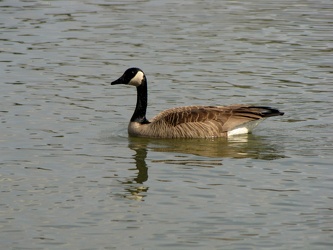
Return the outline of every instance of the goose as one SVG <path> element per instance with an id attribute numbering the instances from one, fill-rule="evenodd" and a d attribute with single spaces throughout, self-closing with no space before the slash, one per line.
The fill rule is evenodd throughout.
<path id="1" fill-rule="evenodd" d="M 135 86 L 137 90 L 137 101 L 135 110 L 130 120 L 128 127 L 128 132 L 129 136 L 139 137 L 160 138 L 203 138 L 226 137 L 241 134 L 249 133 L 265 118 L 284 115 L 284 113 L 274 108 L 264 106 L 246 105 L 239 104 L 227 106 L 188 106 L 171 108 L 163 111 L 149 121 L 146 117 L 147 104 L 148 100 L 147 85 L 147 80 L 145 74 L 141 69 L 133 67 L 126 70 L 120 78 L 112 82 L 111 85 L 123 84 Z"/>

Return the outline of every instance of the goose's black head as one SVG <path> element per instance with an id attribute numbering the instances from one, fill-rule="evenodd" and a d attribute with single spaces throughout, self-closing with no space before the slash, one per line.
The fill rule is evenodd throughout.
<path id="1" fill-rule="evenodd" d="M 111 85 L 122 84 L 128 85 L 132 85 L 138 87 L 145 81 L 145 75 L 144 73 L 141 69 L 137 68 L 128 68 L 120 78 L 112 82 Z"/>

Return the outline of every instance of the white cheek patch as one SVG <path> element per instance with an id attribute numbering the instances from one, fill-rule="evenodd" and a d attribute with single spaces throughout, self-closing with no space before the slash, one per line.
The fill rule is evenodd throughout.
<path id="1" fill-rule="evenodd" d="M 128 84 L 131 85 L 136 86 L 136 87 L 140 86 L 144 77 L 144 75 L 142 71 L 138 71 L 134 77 L 132 78 Z"/>

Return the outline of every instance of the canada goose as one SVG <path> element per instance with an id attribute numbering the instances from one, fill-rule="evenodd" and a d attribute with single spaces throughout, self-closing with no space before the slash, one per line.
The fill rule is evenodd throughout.
<path id="1" fill-rule="evenodd" d="M 112 85 L 121 84 L 132 85 L 137 88 L 137 101 L 135 110 L 128 127 L 128 132 L 130 136 L 158 138 L 198 138 L 225 137 L 238 134 L 243 134 L 251 132 L 261 121 L 268 117 L 283 115 L 284 113 L 276 109 L 268 107 L 247 105 L 215 106 L 189 106 L 172 108 L 164 111 L 157 115 L 149 122 L 146 117 L 147 101 L 147 80 L 143 71 L 138 68 L 128 68 L 120 78 L 110 84 Z"/>

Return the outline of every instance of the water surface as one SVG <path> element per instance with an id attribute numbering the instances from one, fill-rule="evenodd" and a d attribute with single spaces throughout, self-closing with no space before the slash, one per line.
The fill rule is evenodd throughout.
<path id="1" fill-rule="evenodd" d="M 333 244 L 332 195 L 333 130 L 332 19 L 331 1 L 215 1 L 160 1 L 15 1 L 0 1 L 1 42 L 0 47 L 1 93 L 0 122 L 0 175 L 1 195 L 0 238 L 3 249 L 278 249 L 331 249 Z M 141 67 L 147 75 L 149 87 L 148 119 L 166 108 L 184 105 L 221 105 L 244 103 L 272 106 L 285 112 L 285 116 L 268 119 L 251 135 L 227 139 L 195 140 L 160 140 L 129 138 L 126 129 L 136 101 L 135 88 L 109 85 L 131 66 Z"/>

